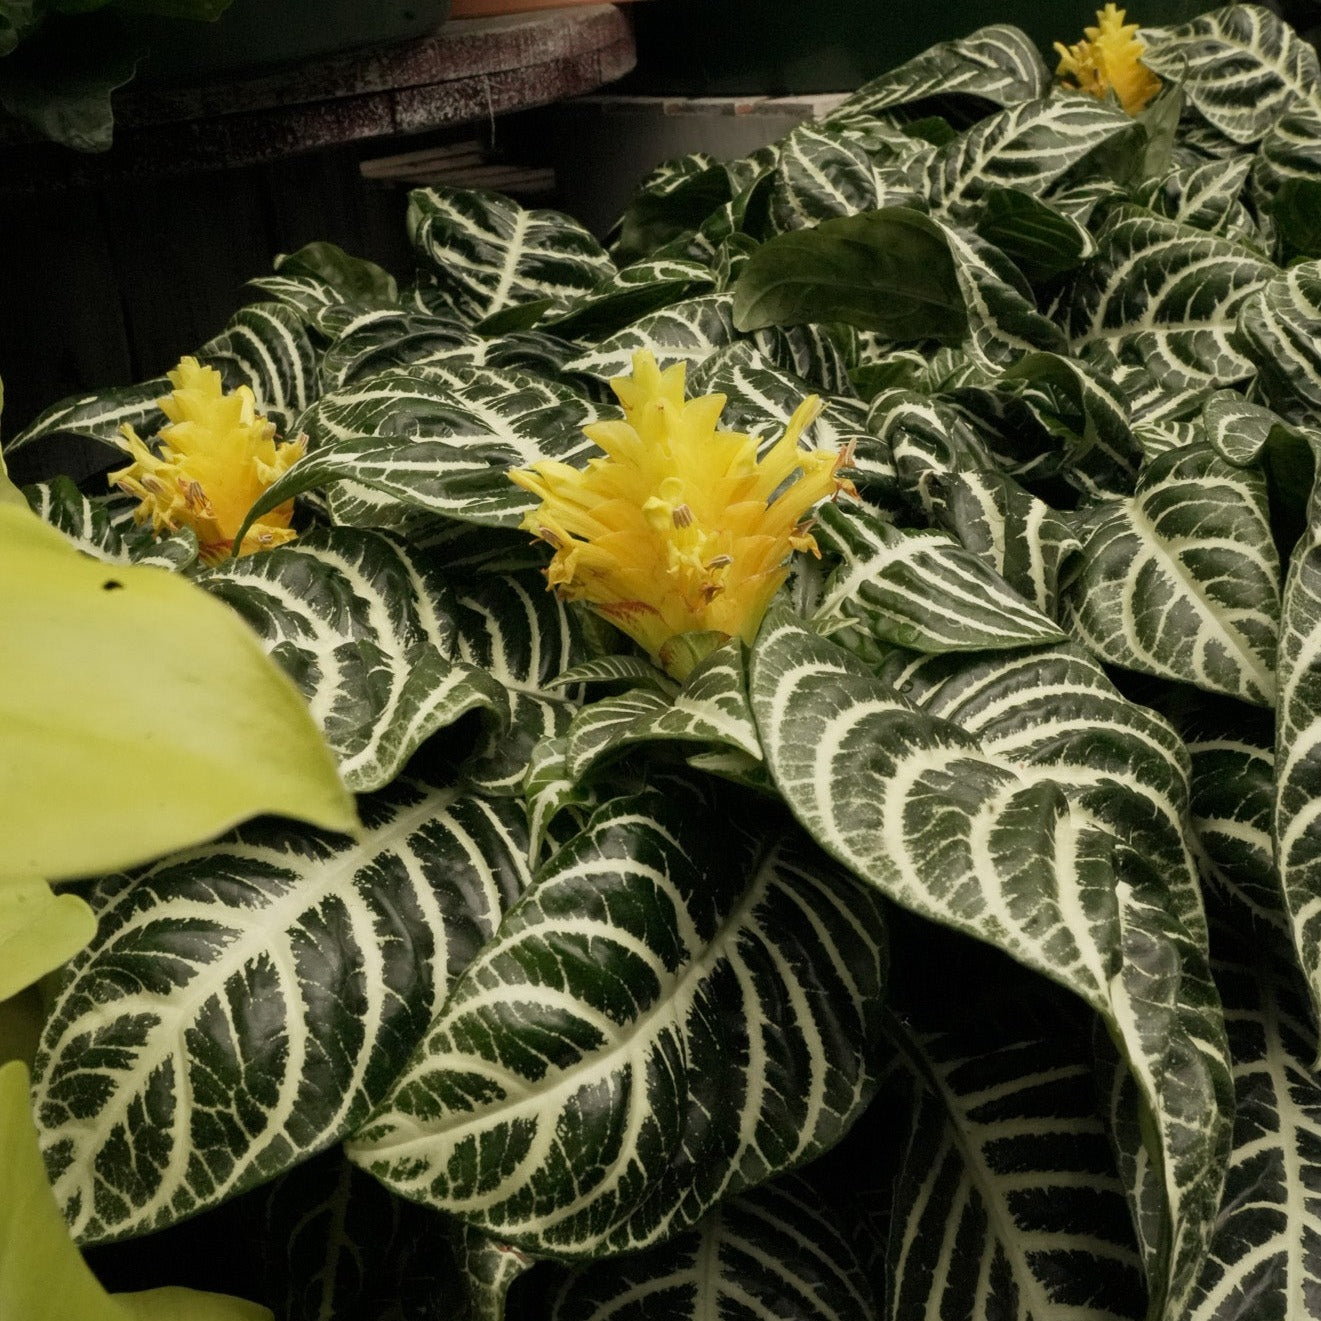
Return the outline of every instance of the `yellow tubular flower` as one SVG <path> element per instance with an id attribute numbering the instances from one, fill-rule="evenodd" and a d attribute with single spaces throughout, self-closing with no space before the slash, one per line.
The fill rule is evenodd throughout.
<path id="1" fill-rule="evenodd" d="M 1055 50 L 1062 56 L 1057 69 L 1057 77 L 1071 79 L 1074 87 L 1102 99 L 1112 90 L 1126 112 L 1137 115 L 1161 88 L 1161 79 L 1139 62 L 1147 46 L 1136 36 L 1140 25 L 1124 23 L 1125 11 L 1108 2 L 1097 14 L 1097 26 L 1084 28 L 1086 40 L 1067 48 L 1061 43 L 1055 43 Z"/>
<path id="2" fill-rule="evenodd" d="M 128 467 L 109 474 L 109 480 L 142 501 L 133 513 L 137 522 L 151 521 L 156 534 L 192 527 L 198 537 L 201 559 L 214 565 L 231 554 L 234 538 L 253 503 L 305 452 L 305 437 L 277 445 L 274 425 L 256 412 L 254 395 L 245 385 L 226 395 L 219 372 L 186 356 L 168 376 L 175 390 L 156 402 L 171 422 L 158 433 L 158 457 L 127 424 L 116 443 L 134 460 Z M 290 541 L 297 535 L 289 526 L 293 510 L 292 500 L 267 513 L 247 531 L 236 553 L 242 555 Z"/>
<path id="3" fill-rule="evenodd" d="M 717 394 L 684 401 L 685 363 L 660 370 L 649 351 L 634 354 L 633 374 L 611 383 L 626 417 L 588 426 L 584 433 L 605 452 L 581 470 L 551 460 L 509 473 L 514 482 L 540 499 L 541 506 L 527 515 L 522 525 L 556 550 L 546 576 L 563 599 L 582 599 L 674 671 L 686 664 L 666 644 L 683 633 L 706 630 L 751 641 L 772 598 L 787 576 L 789 556 L 797 549 L 819 554 L 805 517 L 816 502 L 854 488 L 836 474 L 845 457 L 834 451 L 799 449 L 799 437 L 820 411 L 819 399 L 810 396 L 796 409 L 783 435 L 759 461 L 755 437 L 715 429 L 726 399 Z"/>

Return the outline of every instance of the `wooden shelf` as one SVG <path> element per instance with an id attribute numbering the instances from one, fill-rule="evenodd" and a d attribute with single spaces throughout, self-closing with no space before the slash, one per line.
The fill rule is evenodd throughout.
<path id="1" fill-rule="evenodd" d="M 572 7 L 585 4 L 599 3 L 599 0 L 453 0 L 450 12 L 452 19 L 492 17 Z M 633 0 L 615 0 L 615 3 L 629 3 Z"/>
<path id="2" fill-rule="evenodd" d="M 56 186 L 87 185 L 129 178 L 152 178 L 272 162 L 320 148 L 476 121 L 596 90 L 632 69 L 636 54 L 629 22 L 616 6 L 597 3 L 501 17 L 454 19 L 424 39 L 328 58 L 246 78 L 178 88 L 132 88 L 117 96 L 115 146 L 103 156 L 86 156 L 36 139 L 26 126 L 11 120 L 0 122 L 0 192 L 24 192 Z"/>

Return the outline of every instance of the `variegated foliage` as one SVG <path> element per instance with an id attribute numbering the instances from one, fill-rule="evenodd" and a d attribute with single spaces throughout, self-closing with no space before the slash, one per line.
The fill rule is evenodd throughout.
<path id="1" fill-rule="evenodd" d="M 844 1134 L 869 1097 L 886 955 L 880 907 L 848 876 L 783 825 L 734 831 L 711 804 L 644 794 L 603 805 L 582 833 L 556 853 L 465 976 L 388 1098 L 348 1146 L 351 1156 L 397 1191 L 445 1209 L 524 1248 L 575 1258 L 645 1246 L 696 1224 L 716 1202 L 825 1149 Z M 726 838 L 718 852 L 708 847 L 716 829 Z M 568 1182 L 559 1173 L 567 1166 L 582 1173 Z"/>
<path id="2" fill-rule="evenodd" d="M 97 939 L 67 968 L 47 1022 L 34 1077 L 35 1108 L 52 1178 L 75 1235 L 89 1243 L 168 1225 L 277 1175 L 353 1130 L 386 1092 L 461 970 L 493 932 L 502 911 L 526 884 L 526 843 L 518 813 L 505 804 L 422 783 L 402 781 L 361 803 L 362 837 L 318 837 L 263 822 L 136 874 L 106 878 L 89 893 L 99 921 Z"/>
<path id="3" fill-rule="evenodd" d="M 752 1192 L 729 1199 L 690 1230 L 657 1247 L 619 1259 L 579 1268 L 556 1293 L 551 1321 L 642 1321 L 663 1309 L 665 1315 L 691 1317 L 733 1313 L 757 1321 L 784 1321 L 788 1318 L 817 1321 L 867 1321 L 877 1315 L 877 1301 L 843 1227 L 822 1211 L 815 1189 L 788 1176 Z"/>

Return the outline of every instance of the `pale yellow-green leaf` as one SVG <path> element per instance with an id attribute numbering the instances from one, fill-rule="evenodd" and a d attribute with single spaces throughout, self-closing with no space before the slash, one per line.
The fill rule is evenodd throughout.
<path id="1" fill-rule="evenodd" d="M 26 501 L 18 487 L 10 480 L 2 455 L 0 455 L 0 507 L 7 504 L 27 508 Z M 0 407 L 3 400 L 2 388 L 0 388 Z"/>
<path id="2" fill-rule="evenodd" d="M 119 1305 L 131 1321 L 271 1321 L 272 1313 L 266 1308 L 254 1303 L 233 1297 L 174 1287 L 169 1287 L 134 1293 L 113 1294 L 113 1301 Z"/>
<path id="3" fill-rule="evenodd" d="M 161 569 L 99 563 L 79 553 L 62 535 L 21 508 L 0 504 L 0 882 L 38 877 L 54 880 L 120 869 L 214 836 L 251 815 L 275 812 L 343 832 L 357 828 L 353 801 L 300 694 L 234 613 L 187 580 Z"/>
<path id="4" fill-rule="evenodd" d="M 270 1311 L 244 1300 L 174 1288 L 112 1296 L 99 1284 L 71 1239 L 47 1178 L 30 1109 L 27 1067 L 18 1061 L 0 1066 L 0 1317 L 17 1321 L 270 1321 Z"/>
<path id="5" fill-rule="evenodd" d="M 0 885 L 0 1000 L 6 1000 L 61 965 L 86 945 L 96 932 L 96 917 L 83 899 L 71 893 L 55 894 L 45 881 L 16 879 Z"/>

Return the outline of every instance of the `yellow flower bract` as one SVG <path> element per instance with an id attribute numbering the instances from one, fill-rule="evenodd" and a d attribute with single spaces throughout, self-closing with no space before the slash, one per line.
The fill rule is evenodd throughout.
<path id="1" fill-rule="evenodd" d="M 1147 47 L 1137 36 L 1139 24 L 1125 24 L 1125 11 L 1108 2 L 1097 14 L 1097 25 L 1084 28 L 1085 40 L 1069 48 L 1057 42 L 1054 47 L 1061 57 L 1056 76 L 1072 79 L 1072 86 L 1103 99 L 1112 91 L 1125 111 L 1133 115 L 1142 110 L 1161 88 L 1161 79 L 1139 62 Z"/>
<path id="2" fill-rule="evenodd" d="M 232 553 L 236 534 L 253 504 L 305 451 L 305 438 L 277 445 L 274 425 L 256 411 L 253 393 L 245 386 L 226 394 L 219 372 L 186 356 L 168 377 L 175 389 L 157 402 L 171 422 L 158 433 L 159 455 L 150 450 L 131 426 L 125 425 L 117 444 L 133 458 L 129 466 L 108 475 L 110 481 L 141 500 L 133 515 L 140 524 L 150 519 L 157 534 L 192 527 L 198 538 L 202 560 L 215 564 Z M 267 513 L 249 528 L 236 552 L 242 555 L 281 544 L 297 536 L 289 526 L 293 510 L 292 500 Z"/>
<path id="3" fill-rule="evenodd" d="M 788 574 L 788 559 L 795 549 L 818 553 L 806 516 L 816 502 L 853 488 L 836 474 L 845 456 L 835 451 L 800 449 L 799 437 L 820 411 L 819 399 L 810 396 L 796 409 L 783 434 L 759 460 L 755 437 L 716 428 L 726 397 L 714 395 L 685 400 L 683 362 L 661 371 L 648 351 L 634 355 L 632 375 L 611 383 L 624 409 L 624 420 L 593 423 L 584 433 L 604 451 L 582 470 L 549 460 L 509 476 L 542 501 L 522 525 L 555 548 L 547 579 L 563 598 L 584 600 L 673 670 L 682 663 L 666 644 L 686 632 L 707 631 L 751 641 L 770 602 Z"/>

